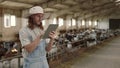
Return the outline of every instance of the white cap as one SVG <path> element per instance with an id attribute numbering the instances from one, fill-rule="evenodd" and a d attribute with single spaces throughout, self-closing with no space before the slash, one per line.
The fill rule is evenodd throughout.
<path id="1" fill-rule="evenodd" d="M 29 16 L 33 14 L 42 13 L 44 13 L 43 8 L 39 6 L 33 6 L 35 7 L 30 8 L 29 12 Z"/>

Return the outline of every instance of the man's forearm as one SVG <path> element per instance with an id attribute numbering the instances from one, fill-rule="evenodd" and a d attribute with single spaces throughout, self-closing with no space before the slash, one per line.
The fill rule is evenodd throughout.
<path id="1" fill-rule="evenodd" d="M 53 48 L 52 47 L 54 40 L 52 38 L 49 42 L 47 48 L 46 46 L 46 51 L 50 52 L 49 51 Z"/>
<path id="2" fill-rule="evenodd" d="M 32 53 L 30 52 L 34 51 L 35 47 L 36 48 L 40 41 L 40 38 L 36 38 L 34 41 L 24 47 L 28 52 L 28 53 Z"/>

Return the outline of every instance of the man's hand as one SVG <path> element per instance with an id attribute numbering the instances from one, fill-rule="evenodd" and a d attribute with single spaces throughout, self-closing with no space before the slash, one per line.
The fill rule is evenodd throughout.
<path id="1" fill-rule="evenodd" d="M 49 36 L 51 40 L 54 40 L 56 35 L 55 32 L 56 31 L 53 31 L 49 33 Z"/>
<path id="2" fill-rule="evenodd" d="M 40 40 L 44 34 L 44 31 L 41 31 L 39 36 Z"/>

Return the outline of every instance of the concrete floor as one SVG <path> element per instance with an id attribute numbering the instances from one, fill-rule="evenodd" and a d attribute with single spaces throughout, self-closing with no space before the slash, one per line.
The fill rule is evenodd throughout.
<path id="1" fill-rule="evenodd" d="M 120 68 L 120 37 L 116 37 L 118 38 L 115 38 L 111 40 L 110 41 L 105 43 L 101 46 L 97 46 L 97 47 L 96 51 L 94 48 L 93 51 L 89 50 L 91 51 L 86 50 L 88 51 L 84 53 L 83 54 L 82 58 L 81 56 L 74 59 L 70 61 L 66 62 L 65 63 L 60 65 L 60 66 L 57 67 L 60 68 Z"/>

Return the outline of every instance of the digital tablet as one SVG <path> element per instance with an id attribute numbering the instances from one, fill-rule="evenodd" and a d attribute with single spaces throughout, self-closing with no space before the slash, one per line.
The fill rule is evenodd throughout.
<path id="1" fill-rule="evenodd" d="M 44 34 L 42 38 L 45 39 L 49 37 L 49 33 L 52 31 L 55 31 L 57 29 L 58 25 L 59 24 L 50 24 Z"/>

